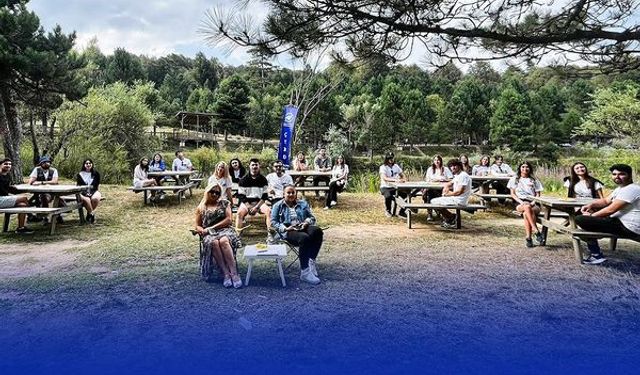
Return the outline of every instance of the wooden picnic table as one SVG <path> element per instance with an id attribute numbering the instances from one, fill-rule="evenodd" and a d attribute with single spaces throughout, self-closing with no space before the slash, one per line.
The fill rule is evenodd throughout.
<path id="1" fill-rule="evenodd" d="M 166 176 L 171 177 L 176 176 L 181 177 L 185 177 L 185 176 L 189 177 L 197 172 L 196 170 L 188 171 L 174 171 L 167 170 L 163 171 L 151 171 L 147 173 L 148 177 L 164 177 Z"/>
<path id="2" fill-rule="evenodd" d="M 490 183 L 495 181 L 500 182 L 508 182 L 513 176 L 501 175 L 485 175 L 481 176 L 477 175 L 471 175 L 472 182 L 475 182 L 479 184 L 480 195 L 489 195 L 490 191 Z M 497 194 L 496 197 L 500 197 Z M 505 196 L 501 198 L 506 198 Z"/>
<path id="3" fill-rule="evenodd" d="M 140 187 L 141 188 L 129 187 L 128 190 L 131 190 L 137 193 L 139 192 L 143 192 L 143 199 L 145 206 L 149 201 L 149 192 L 172 191 L 178 195 L 179 204 L 181 204 L 184 197 L 185 199 L 185 192 L 187 189 L 192 196 L 192 189 L 199 185 L 201 179 L 192 179 L 191 176 L 198 172 L 196 170 L 186 171 L 178 171 L 167 170 L 163 171 L 151 171 L 146 175 L 149 177 L 173 177 L 175 181 L 175 185 L 163 185 Z"/>
<path id="4" fill-rule="evenodd" d="M 293 170 L 286 171 L 286 173 L 293 177 L 305 176 L 307 177 L 311 176 L 312 177 L 322 176 L 331 177 L 333 172 L 329 171 L 324 172 L 313 170 L 297 171 Z"/>
<path id="5" fill-rule="evenodd" d="M 410 191 L 406 199 L 407 203 L 411 203 L 411 199 L 414 194 L 412 194 L 413 191 L 418 190 L 426 189 L 427 190 L 442 190 L 448 182 L 424 181 L 411 181 L 398 183 L 393 182 L 389 183 L 390 186 L 400 191 Z"/>
<path id="6" fill-rule="evenodd" d="M 579 240 L 573 237 L 578 229 L 575 222 L 577 214 L 576 210 L 585 205 L 595 200 L 591 198 L 562 198 L 545 196 L 535 197 L 527 197 L 527 200 L 533 201 L 537 203 L 541 206 L 541 217 L 537 220 L 542 226 L 542 233 L 544 242 L 546 245 L 548 230 L 551 229 L 567 234 L 572 237 L 574 253 L 577 260 L 581 262 L 582 258 L 581 250 Z M 551 221 L 552 214 L 552 210 L 560 211 L 567 214 L 568 226 Z"/>
<path id="7" fill-rule="evenodd" d="M 296 177 L 304 177 L 305 179 L 308 177 L 318 177 L 322 176 L 330 178 L 332 177 L 332 173 L 333 172 L 329 171 L 324 172 L 313 170 L 298 171 L 290 170 L 285 172 L 290 175 L 295 181 Z M 317 192 L 324 191 L 329 191 L 329 185 L 322 186 L 318 186 L 304 185 L 302 186 L 297 186 L 296 189 L 298 192 L 313 191 Z"/>
<path id="8" fill-rule="evenodd" d="M 65 212 L 69 212 L 77 209 L 81 225 L 85 223 L 85 218 L 80 194 L 91 187 L 87 185 L 81 186 L 74 185 L 54 184 L 33 185 L 27 184 L 19 184 L 14 187 L 21 193 L 44 194 L 50 194 L 52 197 L 52 207 L 17 207 L 0 209 L 0 212 L 5 214 L 3 226 L 3 232 L 7 232 L 11 214 L 20 214 L 51 215 L 50 226 L 50 235 L 55 232 L 56 220 L 59 215 Z M 77 201 L 64 203 L 64 199 L 61 198 L 65 195 L 74 195 Z"/>
<path id="9" fill-rule="evenodd" d="M 485 205 L 478 205 L 468 204 L 460 206 L 453 206 L 432 204 L 428 202 L 411 203 L 411 199 L 414 194 L 412 192 L 416 190 L 426 189 L 429 190 L 442 190 L 449 183 L 445 181 L 441 182 L 433 181 L 411 181 L 413 182 L 389 183 L 390 186 L 399 190 L 408 190 L 407 198 L 404 199 L 399 196 L 396 196 L 396 203 L 399 207 L 404 208 L 407 216 L 406 219 L 408 228 L 412 229 L 412 215 L 420 209 L 452 209 L 456 211 L 456 228 L 461 229 L 461 211 L 466 211 L 472 213 L 478 210 L 486 209 Z"/>

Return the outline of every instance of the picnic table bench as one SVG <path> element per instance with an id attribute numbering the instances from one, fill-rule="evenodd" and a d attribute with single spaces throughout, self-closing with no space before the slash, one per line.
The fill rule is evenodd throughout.
<path id="1" fill-rule="evenodd" d="M 127 189 L 132 191 L 136 193 L 143 192 L 144 205 L 148 204 L 149 198 L 149 192 L 166 191 L 172 191 L 176 193 L 178 197 L 179 204 L 181 204 L 183 199 L 185 199 L 185 192 L 189 190 L 189 196 L 193 195 L 192 194 L 192 189 L 196 186 L 196 182 L 192 182 L 182 185 L 173 185 L 151 186 L 137 188 L 135 187 L 128 187 Z"/>
<path id="2" fill-rule="evenodd" d="M 308 183 L 312 181 L 308 181 L 314 177 L 322 176 L 330 178 L 332 177 L 332 172 L 328 171 L 327 172 L 323 172 L 312 170 L 300 171 L 296 171 L 290 170 L 285 173 L 289 174 L 295 181 L 296 177 L 306 177 L 305 182 Z M 329 188 L 328 184 L 320 186 L 320 185 L 316 186 L 305 184 L 306 185 L 296 187 L 296 191 L 304 193 L 305 192 L 310 191 L 318 193 L 321 192 L 328 192 Z"/>
<path id="3" fill-rule="evenodd" d="M 49 223 L 50 227 L 50 234 L 54 234 L 58 217 L 63 213 L 69 212 L 77 210 L 79 215 L 80 224 L 85 224 L 85 218 L 80 198 L 80 193 L 88 189 L 90 186 L 62 185 L 38 185 L 20 184 L 14 186 L 20 193 L 47 194 L 51 194 L 53 199 L 51 207 L 13 207 L 0 209 L 0 214 L 4 214 L 3 232 L 7 232 L 10 223 L 11 215 L 26 214 L 30 214 L 38 216 L 46 216 L 50 217 Z M 74 198 L 69 200 L 62 199 L 66 195 Z"/>
<path id="4" fill-rule="evenodd" d="M 147 177 L 167 177 L 172 179 L 173 185 L 163 185 L 139 187 L 129 187 L 127 189 L 136 193 L 143 192 L 144 205 L 148 204 L 149 198 L 149 192 L 168 191 L 172 191 L 177 194 L 179 203 L 180 205 L 185 197 L 185 193 L 188 189 L 190 197 L 192 194 L 192 189 L 198 186 L 202 179 L 192 179 L 192 176 L 197 172 L 196 170 L 186 171 L 174 171 L 169 170 L 165 171 L 156 171 L 148 172 Z"/>
<path id="5" fill-rule="evenodd" d="M 412 215 L 420 209 L 451 209 L 456 211 L 456 228 L 461 229 L 461 211 L 472 213 L 478 210 L 483 210 L 487 208 L 484 204 L 453 205 L 445 205 L 420 202 L 418 203 L 412 203 L 411 199 L 413 195 L 412 191 L 425 189 L 442 190 L 446 183 L 444 182 L 438 182 L 418 181 L 415 182 L 391 183 L 390 185 L 398 190 L 402 190 L 409 191 L 406 200 L 398 196 L 396 197 L 395 202 L 400 208 L 405 209 L 408 228 L 412 229 Z"/>
<path id="6" fill-rule="evenodd" d="M 475 193 L 474 195 L 480 199 L 481 201 L 485 202 L 492 199 L 508 199 L 513 200 L 513 197 L 509 194 L 501 194 L 493 193 L 495 194 L 489 193 Z"/>
<path id="7" fill-rule="evenodd" d="M 610 250 L 615 251 L 618 239 L 628 239 L 633 241 L 640 242 L 640 236 L 625 237 L 609 233 L 585 231 L 577 227 L 575 221 L 577 214 L 576 210 L 594 200 L 590 198 L 567 198 L 545 197 L 529 197 L 529 199 L 541 205 L 542 209 L 537 221 L 542 225 L 542 232 L 545 245 L 546 243 L 549 228 L 557 232 L 566 234 L 571 238 L 575 257 L 578 262 L 582 263 L 583 259 L 581 242 L 592 239 L 610 238 Z M 569 221 L 567 226 L 550 220 L 554 217 L 562 217 Z M 553 210 L 558 211 L 554 213 Z"/>

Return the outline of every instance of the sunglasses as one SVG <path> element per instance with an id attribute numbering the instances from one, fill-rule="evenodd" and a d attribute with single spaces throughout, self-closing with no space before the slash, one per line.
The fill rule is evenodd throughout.
<path id="1" fill-rule="evenodd" d="M 221 191 L 217 190 L 211 190 L 210 189 L 209 194 L 214 195 L 220 196 L 221 195 Z"/>

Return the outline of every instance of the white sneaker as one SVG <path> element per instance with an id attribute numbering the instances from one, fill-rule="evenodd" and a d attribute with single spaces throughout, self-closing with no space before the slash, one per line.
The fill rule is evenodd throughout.
<path id="1" fill-rule="evenodd" d="M 334 206 L 338 204 L 337 203 L 336 201 L 331 201 L 330 204 L 330 206 Z"/>
<path id="2" fill-rule="evenodd" d="M 318 277 L 318 272 L 316 267 L 316 263 L 314 259 L 309 259 L 309 268 L 314 276 Z"/>
<path id="3" fill-rule="evenodd" d="M 231 278 L 232 277 L 225 277 L 223 281 L 223 286 L 226 288 L 230 288 L 233 284 Z"/>
<path id="4" fill-rule="evenodd" d="M 306 267 L 308 268 L 302 270 L 301 273 L 301 281 L 303 281 L 309 283 L 313 285 L 317 285 L 321 282 L 319 278 L 314 275 L 311 271 L 310 267 Z"/>

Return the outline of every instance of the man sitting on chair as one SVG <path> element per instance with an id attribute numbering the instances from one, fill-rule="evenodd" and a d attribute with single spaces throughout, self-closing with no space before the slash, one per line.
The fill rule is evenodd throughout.
<path id="1" fill-rule="evenodd" d="M 431 200 L 431 204 L 458 206 L 462 206 L 466 205 L 471 194 L 472 184 L 471 178 L 467 173 L 462 170 L 463 166 L 461 162 L 457 159 L 453 159 L 448 162 L 448 167 L 454 176 L 453 180 L 445 185 L 442 196 Z M 447 228 L 456 228 L 457 216 L 446 209 L 437 209 L 443 218 L 442 227 Z"/>
<path id="2" fill-rule="evenodd" d="M 268 186 L 267 180 L 260 172 L 260 166 L 258 158 L 252 158 L 249 164 L 249 173 L 240 179 L 237 197 L 240 201 L 240 205 L 238 209 L 236 220 L 236 228 L 241 229 L 246 215 L 254 215 L 259 212 L 265 215 L 266 226 L 270 229 L 270 209 L 265 203 L 268 198 L 267 190 Z M 266 242 L 271 242 L 271 235 L 269 234 Z"/>
<path id="3" fill-rule="evenodd" d="M 618 187 L 607 197 L 595 200 L 581 208 L 582 215 L 577 216 L 575 220 L 577 225 L 586 231 L 610 233 L 627 237 L 633 237 L 640 236 L 640 186 L 633 183 L 631 166 L 624 164 L 616 164 L 610 167 L 611 175 L 614 182 Z M 602 254 L 596 239 L 591 239 L 586 242 L 591 256 L 582 263 L 593 265 L 606 261 Z"/>
<path id="4" fill-rule="evenodd" d="M 268 182 L 268 191 L 267 191 L 271 205 L 282 199 L 284 195 L 283 191 L 285 185 L 293 185 L 293 180 L 291 176 L 285 172 L 284 167 L 282 161 L 278 160 L 273 163 L 273 172 L 267 175 L 266 178 Z"/>

